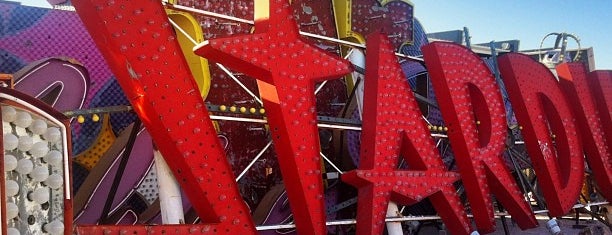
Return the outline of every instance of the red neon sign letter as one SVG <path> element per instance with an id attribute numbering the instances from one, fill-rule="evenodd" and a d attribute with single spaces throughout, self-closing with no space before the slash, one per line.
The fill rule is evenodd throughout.
<path id="1" fill-rule="evenodd" d="M 595 100 L 589 88 L 586 70 L 582 63 L 565 63 L 555 67 L 559 77 L 561 86 L 570 103 L 575 115 L 577 119 L 577 124 L 580 130 L 581 137 L 585 154 L 592 170 L 602 195 L 608 200 L 612 200 L 612 161 L 611 150 L 609 147 L 609 143 L 612 139 L 606 140 L 600 114 L 595 107 Z"/>
<path id="2" fill-rule="evenodd" d="M 298 232 L 302 234 L 325 234 L 326 230 L 322 180 L 320 167 L 321 163 L 318 132 L 316 121 L 314 86 L 317 81 L 336 79 L 350 72 L 350 65 L 344 60 L 304 41 L 300 35 L 288 1 L 274 0 L 269 2 L 269 14 L 257 19 L 255 25 L 256 33 L 252 35 L 240 36 L 224 39 L 214 39 L 196 48 L 195 53 L 213 61 L 217 61 L 257 79 L 260 93 L 263 98 L 281 171 L 287 191 Z M 256 0 L 255 8 L 267 5 Z"/>
<path id="3" fill-rule="evenodd" d="M 398 63 L 391 45 L 385 35 L 379 34 L 368 35 L 366 69 L 361 155 L 359 169 L 347 173 L 342 176 L 342 180 L 359 188 L 359 201 L 357 215 L 357 234 L 382 234 L 387 207 L 390 200 L 406 204 L 413 204 L 429 196 L 438 213 L 453 234 L 468 234 L 470 230 L 469 222 L 452 183 L 460 179 L 457 173 L 447 171 L 422 119 L 420 111 L 414 97 Z M 410 170 L 399 170 L 397 165 L 400 154 L 407 161 Z"/>
<path id="4" fill-rule="evenodd" d="M 593 96 L 595 100 L 596 107 L 599 112 L 601 122 L 608 148 L 612 142 L 612 70 L 607 70 L 605 71 L 596 71 L 590 72 L 587 80 Z M 600 187 L 600 191 L 608 191 L 602 193 L 608 201 L 612 201 L 611 187 L 606 188 Z M 606 169 L 612 169 L 612 156 L 608 156 L 608 160 L 605 164 Z M 612 150 L 608 149 L 608 150 L 612 155 Z M 612 177 L 608 174 L 608 178 Z"/>
<path id="5" fill-rule="evenodd" d="M 506 137 L 506 119 L 501 94 L 494 78 L 482 60 L 467 49 L 459 45 L 447 43 L 433 43 L 423 47 L 424 56 L 445 122 L 449 129 L 448 133 L 477 226 L 482 232 L 491 232 L 495 230 L 495 223 L 491 199 L 490 190 L 495 194 L 497 198 L 506 208 L 520 227 L 524 229 L 536 226 L 536 222 L 530 207 L 523 198 L 519 189 L 501 157 L 504 150 Z"/>
<path id="6" fill-rule="evenodd" d="M 189 198 L 201 219 L 208 224 L 188 225 L 172 225 L 175 233 L 186 234 L 191 233 L 252 234 L 256 233 L 249 211 L 238 190 L 230 165 L 226 159 L 203 101 L 185 60 L 163 7 L 161 1 L 124 1 L 82 0 L 73 2 L 85 26 L 98 46 L 141 120 L 148 130 L 182 188 Z M 100 234 L 115 231 L 127 232 L 126 227 L 92 226 L 76 228 L 79 234 Z M 129 226 L 129 233 L 163 233 L 169 226 Z"/>
<path id="7" fill-rule="evenodd" d="M 612 71 L 607 70 L 605 71 L 594 71 L 589 73 L 588 82 L 592 93 L 595 99 L 596 104 L 601 120 L 608 143 L 612 142 Z"/>
<path id="8" fill-rule="evenodd" d="M 584 162 L 581 145 L 578 139 L 573 115 L 558 83 L 553 75 L 545 66 L 522 54 L 510 53 L 499 58 L 499 64 L 501 72 L 518 120 L 523 127 L 522 131 L 528 152 L 531 158 L 551 216 L 561 216 L 567 213 L 575 203 L 580 191 L 583 182 Z"/>

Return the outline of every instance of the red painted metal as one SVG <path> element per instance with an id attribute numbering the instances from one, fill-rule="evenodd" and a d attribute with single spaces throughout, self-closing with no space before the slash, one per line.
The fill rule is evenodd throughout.
<path id="1" fill-rule="evenodd" d="M 359 169 L 343 174 L 342 180 L 359 188 L 359 201 L 357 215 L 357 234 L 382 234 L 387 206 L 390 200 L 405 204 L 412 204 L 429 197 L 439 214 L 453 234 L 469 234 L 470 230 L 469 222 L 453 185 L 459 178 L 459 173 L 447 171 L 422 118 L 419 108 L 394 53 L 393 47 L 384 34 L 373 34 L 368 36 L 367 47 L 365 89 L 362 139 Z M 400 155 L 408 164 L 409 170 L 400 170 L 397 165 Z"/>
<path id="2" fill-rule="evenodd" d="M 570 109 L 570 105 L 567 101 L 559 84 L 552 73 L 542 64 L 525 55 L 514 53 L 510 53 L 499 58 L 500 71 L 509 94 L 518 121 L 523 127 L 522 133 L 526 144 L 527 149 L 537 175 L 539 185 L 546 200 L 546 205 L 551 216 L 561 216 L 567 213 L 575 203 L 581 189 L 584 177 L 584 162 L 581 145 L 575 124 L 576 120 Z M 534 79 L 539 79 L 535 83 Z"/>
<path id="3" fill-rule="evenodd" d="M 319 81 L 335 79 L 351 71 L 349 63 L 340 58 L 304 41 L 299 35 L 297 25 L 293 16 L 291 7 L 287 1 L 274 0 L 269 2 L 269 18 L 255 20 L 255 34 L 221 39 L 213 39 L 196 48 L 195 53 L 213 61 L 219 62 L 233 69 L 258 79 L 259 92 L 263 99 L 280 167 L 292 207 L 295 221 L 299 234 L 325 234 L 326 230 L 321 173 L 321 163 L 318 132 L 316 124 L 316 115 L 314 91 L 315 82 Z"/>
<path id="4" fill-rule="evenodd" d="M 600 70 L 589 73 L 594 77 L 590 80 L 594 80 L 594 84 L 598 83 L 595 81 L 598 80 L 599 86 L 598 86 L 602 93 L 603 98 L 604 97 L 608 112 L 612 113 L 612 92 L 608 92 L 612 90 L 612 70 Z"/>
<path id="5" fill-rule="evenodd" d="M 205 224 L 198 233 L 239 234 L 255 234 L 255 228 L 246 205 L 240 195 L 230 166 L 226 160 L 205 106 L 187 66 L 167 16 L 160 1 L 81 0 L 73 3 L 82 20 L 106 59 L 129 100 L 169 165 L 182 188 Z M 93 234 L 101 230 L 94 227 L 78 227 L 79 234 Z M 109 233 L 120 233 L 126 227 L 105 227 Z M 135 231 L 147 231 L 148 227 L 129 227 Z M 184 231 L 193 228 L 191 224 L 178 227 Z M 165 229 L 156 226 L 155 231 Z"/>
<path id="6" fill-rule="evenodd" d="M 600 71 L 594 71 L 589 73 L 587 80 L 590 88 L 590 90 L 594 97 L 597 109 L 599 113 L 606 137 L 609 143 L 612 142 L 612 70 Z"/>
<path id="7" fill-rule="evenodd" d="M 609 146 L 611 139 L 606 140 L 600 114 L 596 108 L 595 104 L 595 100 L 591 93 L 587 78 L 587 72 L 585 66 L 581 63 L 564 63 L 556 67 L 561 86 L 576 116 L 577 122 L 580 132 L 584 150 L 586 157 L 592 170 L 601 193 L 608 201 L 612 200 L 612 152 Z"/>
<path id="8" fill-rule="evenodd" d="M 537 226 L 534 216 L 528 203 L 524 200 L 521 192 L 506 166 L 502 156 L 506 139 L 506 117 L 501 94 L 493 76 L 482 60 L 468 49 L 459 45 L 448 43 L 433 43 L 423 47 L 424 56 L 442 113 L 448 129 L 449 137 L 478 229 L 482 232 L 491 232 L 495 230 L 495 223 L 491 198 L 491 191 L 508 211 L 521 228 L 525 229 Z"/>

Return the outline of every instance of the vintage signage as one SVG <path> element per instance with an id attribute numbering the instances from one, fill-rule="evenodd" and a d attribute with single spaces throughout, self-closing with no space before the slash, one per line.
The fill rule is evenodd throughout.
<path id="1" fill-rule="evenodd" d="M 560 64 L 556 67 L 563 93 L 569 102 L 570 107 L 574 112 L 582 142 L 585 155 L 599 187 L 604 190 L 600 191 L 608 200 L 612 200 L 612 150 L 609 146 L 612 139 L 612 125 L 610 117 L 610 84 L 611 75 L 609 71 L 598 71 L 588 74 L 584 65 L 578 63 Z M 608 83 L 607 89 L 601 85 Z M 607 97 L 603 96 L 607 93 Z"/>
<path id="2" fill-rule="evenodd" d="M 501 158 L 506 138 L 506 118 L 500 91 L 491 74 L 478 57 L 462 46 L 445 43 L 435 43 L 424 48 L 425 61 L 432 78 L 460 169 L 459 173 L 446 171 L 422 121 L 413 96 L 403 78 L 387 39 L 376 33 L 368 38 L 362 157 L 360 168 L 346 174 L 342 179 L 359 189 L 357 226 L 359 234 L 380 234 L 383 228 L 386 206 L 390 200 L 411 204 L 429 197 L 453 234 L 467 234 L 472 230 L 464 210 L 454 192 L 453 182 L 463 180 L 478 230 L 484 232 L 495 230 L 491 194 L 495 195 L 522 228 L 536 227 L 535 218 Z M 203 224 L 158 226 L 79 226 L 76 231 L 81 234 L 138 233 L 162 233 L 168 230 L 178 234 L 256 234 L 255 226 L 239 193 L 229 165 L 220 146 L 205 105 L 190 74 L 161 2 L 156 0 L 144 2 L 104 0 L 80 0 L 73 3 L 85 25 L 101 50 L 133 106 L 202 219 Z M 314 82 L 337 78 L 351 71 L 348 62 L 309 44 L 300 37 L 287 0 L 255 0 L 255 6 L 266 13 L 256 14 L 255 34 L 208 41 L 194 49 L 197 54 L 257 78 L 296 224 L 299 234 L 326 234 L 326 230 L 314 96 Z M 612 81 L 609 72 L 586 73 L 572 65 L 567 73 L 560 67 L 563 89 L 548 70 L 538 63 L 518 54 L 510 54 L 500 58 L 501 71 L 511 96 L 531 156 L 551 214 L 555 216 L 567 213 L 576 200 L 583 176 L 582 142 L 594 142 L 584 145 L 590 163 L 602 165 L 592 168 L 606 198 L 610 200 L 611 155 L 607 144 L 612 141 L 610 128 Z M 409 170 L 398 170 L 394 163 L 401 156 L 410 164 Z M 570 108 L 572 97 L 585 108 L 579 110 Z"/>
<path id="3" fill-rule="evenodd" d="M 507 132 L 505 111 L 500 91 L 493 77 L 482 60 L 466 48 L 458 45 L 443 43 L 434 43 L 423 48 L 424 55 L 436 93 L 445 122 L 449 129 L 448 133 L 472 210 L 479 231 L 490 232 L 495 230 L 491 192 L 513 216 L 521 228 L 527 228 L 536 226 L 535 219 L 528 204 L 523 200 L 521 192 L 503 161 L 502 155 L 506 141 Z"/>
<path id="4" fill-rule="evenodd" d="M 529 154 L 537 174 L 539 182 L 542 187 L 551 216 L 560 216 L 568 212 L 574 204 L 579 194 L 583 179 L 584 162 L 576 128 L 574 123 L 575 119 L 566 100 L 563 96 L 561 89 L 552 73 L 542 65 L 524 55 L 516 54 L 508 54 L 499 59 L 500 69 L 514 106 L 517 118 L 523 127 L 522 131 Z M 534 82 L 536 77 L 538 82 Z"/>
<path id="5" fill-rule="evenodd" d="M 406 204 L 412 204 L 428 197 L 448 227 L 459 234 L 469 234 L 470 226 L 453 184 L 459 177 L 458 173 L 447 171 L 424 122 L 421 121 L 421 114 L 413 94 L 410 90 L 390 43 L 383 34 L 372 34 L 367 39 L 368 53 L 366 59 L 366 71 L 361 156 L 359 168 L 342 176 L 343 180 L 359 189 L 359 201 L 357 215 L 357 234 L 382 234 L 387 206 L 390 200 Z M 409 164 L 409 170 L 397 170 L 397 163 L 400 156 Z"/>

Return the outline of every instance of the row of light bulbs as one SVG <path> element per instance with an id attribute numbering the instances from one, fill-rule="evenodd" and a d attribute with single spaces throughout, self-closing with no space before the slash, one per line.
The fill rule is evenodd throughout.
<path id="1" fill-rule="evenodd" d="M 53 200 L 52 195 L 58 195 L 52 193 L 63 189 L 64 183 L 63 170 L 62 134 L 59 128 L 48 124 L 45 120 L 37 117 L 27 111 L 4 105 L 2 107 L 3 135 L 5 187 L 6 217 L 7 222 L 16 221 L 21 221 L 20 213 L 30 213 L 36 218 L 31 223 L 28 218 L 28 224 L 36 223 L 40 224 L 42 228 L 41 232 L 54 235 L 64 234 L 64 226 L 61 216 L 54 219 L 50 212 L 32 212 L 32 203 L 39 205 L 33 208 L 49 208 L 49 203 L 56 203 L 52 206 L 63 206 L 63 200 Z M 8 235 L 19 235 L 23 233 L 24 226 L 9 223 Z M 34 232 L 29 230 L 24 233 Z"/>

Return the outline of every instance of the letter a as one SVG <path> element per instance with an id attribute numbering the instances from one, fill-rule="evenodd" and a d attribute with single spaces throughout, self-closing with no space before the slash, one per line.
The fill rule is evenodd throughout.
<path id="1" fill-rule="evenodd" d="M 429 197 L 438 213 L 453 234 L 468 234 L 470 230 L 469 222 L 452 183 L 460 179 L 457 173 L 447 171 L 427 129 L 415 99 L 398 63 L 392 48 L 385 35 L 379 34 L 368 35 L 367 47 L 365 91 L 360 168 L 342 175 L 342 180 L 359 188 L 359 201 L 357 213 L 357 234 L 382 234 L 387 207 L 390 200 L 404 204 L 412 204 Z M 407 161 L 409 170 L 398 170 L 398 160 L 400 155 Z"/>

